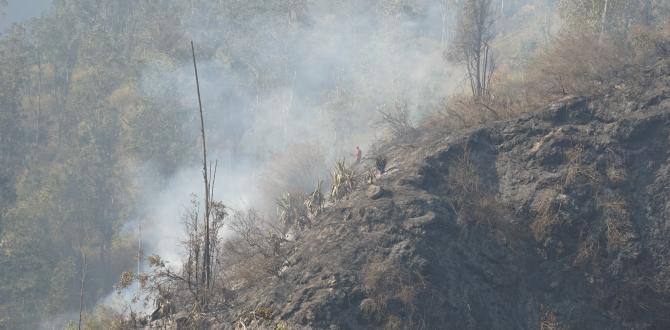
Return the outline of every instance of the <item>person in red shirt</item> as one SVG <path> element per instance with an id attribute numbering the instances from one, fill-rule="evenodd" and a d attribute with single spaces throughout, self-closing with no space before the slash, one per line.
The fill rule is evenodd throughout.
<path id="1" fill-rule="evenodd" d="M 360 163 L 362 155 L 362 152 L 360 148 L 358 147 L 360 146 L 356 146 L 356 150 L 355 155 L 356 159 L 356 163 Z"/>

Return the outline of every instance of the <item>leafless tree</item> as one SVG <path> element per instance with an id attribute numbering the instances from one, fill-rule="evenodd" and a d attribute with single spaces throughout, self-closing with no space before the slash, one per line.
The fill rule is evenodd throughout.
<path id="1" fill-rule="evenodd" d="M 234 234 L 227 242 L 223 257 L 226 261 L 233 278 L 249 282 L 265 276 L 278 276 L 281 268 L 287 261 L 287 253 L 290 242 L 286 240 L 281 228 L 276 224 L 263 218 L 254 209 L 246 212 L 237 212 L 233 214 L 227 224 L 229 228 Z"/>
<path id="2" fill-rule="evenodd" d="M 224 212 L 223 204 L 214 202 L 214 185 L 216 178 L 216 171 L 218 163 L 208 163 L 207 158 L 207 154 L 204 116 L 201 97 L 194 43 L 191 41 L 192 54 L 196 84 L 198 100 L 201 129 L 201 133 L 203 156 L 203 178 L 205 194 L 204 213 L 203 221 L 204 223 L 204 229 L 202 267 L 200 278 L 201 302 L 202 307 L 207 310 L 209 290 L 211 283 L 212 268 L 211 265 L 212 257 L 211 253 L 212 249 L 212 238 L 217 239 L 212 234 L 211 228 L 212 216 L 212 210 L 215 209 L 217 213 Z M 221 214 L 215 214 L 216 217 Z"/>
<path id="3" fill-rule="evenodd" d="M 411 137 L 417 132 L 415 127 L 411 120 L 407 102 L 397 102 L 392 105 L 382 105 L 377 110 L 381 118 L 376 125 L 387 128 L 392 136 L 397 139 L 400 140 Z"/>
<path id="4" fill-rule="evenodd" d="M 495 70 L 495 63 L 491 43 L 494 37 L 494 12 L 492 9 L 492 0 L 466 0 L 460 9 L 459 18 L 455 39 L 452 44 L 451 50 L 446 54 L 449 61 L 465 64 L 467 79 L 470 85 L 473 97 L 477 101 L 489 95 L 492 76 Z"/>

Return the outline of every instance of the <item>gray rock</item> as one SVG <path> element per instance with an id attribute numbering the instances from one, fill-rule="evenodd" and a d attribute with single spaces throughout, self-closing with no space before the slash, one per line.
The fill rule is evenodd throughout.
<path id="1" fill-rule="evenodd" d="M 380 186 L 376 185 L 370 185 L 368 188 L 366 193 L 367 197 L 374 200 L 380 198 L 383 194 L 383 190 Z"/>

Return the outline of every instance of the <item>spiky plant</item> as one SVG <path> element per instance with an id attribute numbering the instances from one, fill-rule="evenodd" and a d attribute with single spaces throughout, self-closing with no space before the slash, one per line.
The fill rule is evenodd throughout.
<path id="1" fill-rule="evenodd" d="M 295 226 L 304 226 L 309 225 L 309 220 L 307 216 L 307 211 L 303 202 L 304 198 L 301 194 L 293 194 L 289 192 L 286 192 L 276 200 L 279 221 L 286 227 Z"/>
<path id="2" fill-rule="evenodd" d="M 323 195 L 321 191 L 322 182 L 319 181 L 316 188 L 312 193 L 307 195 L 304 202 L 305 207 L 309 215 L 312 219 L 318 215 L 321 211 L 323 207 L 324 199 Z"/>
<path id="3" fill-rule="evenodd" d="M 344 160 L 341 160 L 336 162 L 335 168 L 331 174 L 332 184 L 330 195 L 330 200 L 333 201 L 339 200 L 354 189 L 355 185 L 355 173 L 353 169 L 347 167 Z"/>
<path id="4" fill-rule="evenodd" d="M 374 184 L 376 178 L 378 173 L 376 169 L 371 167 L 367 167 L 364 173 L 365 177 L 365 181 L 369 184 Z"/>

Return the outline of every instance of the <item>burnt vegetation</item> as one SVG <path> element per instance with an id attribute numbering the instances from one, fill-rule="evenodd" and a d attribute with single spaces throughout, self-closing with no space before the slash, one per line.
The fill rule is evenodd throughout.
<path id="1" fill-rule="evenodd" d="M 71 0 L 55 2 L 48 15 L 7 30 L 0 41 L 0 106 L 0 328 L 35 328 L 45 319 L 70 329 L 581 329 L 661 329 L 670 327 L 670 256 L 668 212 L 670 113 L 670 4 L 655 0 L 527 0 L 508 1 L 478 0 L 439 1 L 437 6 L 419 1 L 384 1 L 362 5 L 354 1 L 224 2 L 171 0 L 157 4 L 121 4 Z M 397 85 L 416 83 L 417 78 L 386 82 L 385 70 L 364 70 L 375 61 L 315 65 L 316 59 L 296 55 L 315 43 L 327 49 L 313 57 L 336 57 L 337 52 L 314 40 L 324 36 L 312 33 L 318 17 L 329 23 L 358 5 L 370 11 L 381 27 L 383 42 L 411 39 L 416 48 L 441 45 L 424 60 L 437 59 L 459 83 L 439 98 L 430 96 L 449 80 L 412 89 Z M 180 226 L 172 245 L 179 245 L 177 257 L 146 243 L 163 220 L 137 224 L 126 219 L 148 217 L 139 200 L 167 187 L 166 182 L 194 163 L 203 178 L 180 215 Z M 181 62 L 193 64 L 192 105 L 184 105 L 181 87 L 146 76 L 172 70 L 182 80 Z M 123 174 L 138 169 L 137 163 L 155 164 L 150 182 L 138 184 Z M 202 20 L 226 29 L 191 35 L 187 31 Z M 364 139 L 374 140 L 359 162 L 351 146 Z M 234 180 L 249 172 L 258 186 L 248 192 Z M 106 307 L 112 285 L 122 306 Z M 429 30 L 436 8 L 440 9 L 440 29 Z M 235 189 L 256 205 L 236 202 Z M 409 38 L 396 26 L 416 26 Z M 278 42 L 273 49 L 256 49 L 253 45 Z M 203 35 L 213 43 L 186 43 Z M 92 32 L 79 31 L 74 21 L 88 26 Z M 314 78 L 337 71 L 330 80 Z M 212 97 L 215 81 L 223 91 Z"/>

